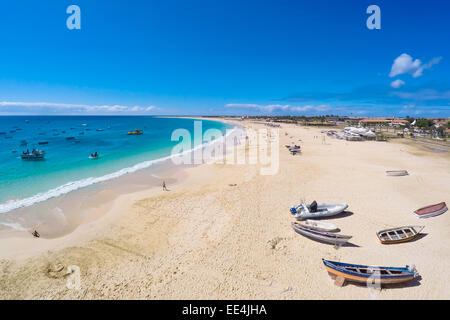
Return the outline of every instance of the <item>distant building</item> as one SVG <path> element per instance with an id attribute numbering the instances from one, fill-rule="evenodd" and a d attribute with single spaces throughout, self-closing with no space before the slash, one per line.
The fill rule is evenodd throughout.
<path id="1" fill-rule="evenodd" d="M 381 125 L 398 126 L 404 126 L 410 123 L 408 122 L 410 121 L 403 119 L 396 119 L 392 117 L 388 117 L 386 118 L 369 118 L 363 119 L 359 122 L 360 126 L 377 126 Z"/>

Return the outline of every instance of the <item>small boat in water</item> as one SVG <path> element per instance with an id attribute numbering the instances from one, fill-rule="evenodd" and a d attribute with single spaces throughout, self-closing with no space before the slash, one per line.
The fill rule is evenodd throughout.
<path id="1" fill-rule="evenodd" d="M 408 265 L 404 268 L 398 267 L 385 267 L 358 265 L 332 261 L 322 259 L 328 273 L 337 278 L 336 279 L 335 284 L 341 286 L 347 281 L 350 281 L 362 283 L 371 283 L 373 282 L 383 284 L 390 284 L 406 282 L 414 279 L 418 274 L 414 265 Z"/>
<path id="2" fill-rule="evenodd" d="M 332 203 L 318 204 L 315 200 L 309 205 L 304 203 L 300 203 L 299 205 L 291 207 L 290 211 L 294 216 L 297 220 L 326 217 L 336 215 L 344 211 L 348 208 L 348 205 L 343 203 Z"/>
<path id="3" fill-rule="evenodd" d="M 97 152 L 96 152 L 92 154 L 91 154 L 89 158 L 90 159 L 95 160 L 99 158 L 99 156 Z"/>
<path id="4" fill-rule="evenodd" d="M 424 228 L 424 226 L 406 226 L 402 227 L 394 228 L 382 230 L 376 233 L 378 238 L 382 244 L 391 244 L 410 241 L 414 239 Z"/>
<path id="5" fill-rule="evenodd" d="M 39 145 L 46 145 L 49 143 L 46 141 L 42 141 L 44 142 L 38 142 Z"/>
<path id="6" fill-rule="evenodd" d="M 75 137 L 66 137 L 67 142 L 68 141 L 73 140 L 75 140 Z"/>
<path id="7" fill-rule="evenodd" d="M 427 218 L 439 215 L 445 213 L 448 209 L 445 202 L 440 203 L 424 207 L 414 211 L 414 213 L 417 217 L 422 218 Z"/>
<path id="8" fill-rule="evenodd" d="M 128 132 L 127 135 L 142 135 L 143 133 L 143 131 L 141 130 L 136 129 L 136 130 Z"/>
<path id="9" fill-rule="evenodd" d="M 96 129 L 96 131 L 100 132 L 104 131 L 104 129 Z"/>
<path id="10" fill-rule="evenodd" d="M 298 223 L 294 222 L 291 225 L 294 231 L 304 236 L 314 240 L 331 244 L 338 245 L 343 245 L 349 241 L 353 236 L 344 235 L 322 231 L 315 230 L 305 227 Z"/>
<path id="11" fill-rule="evenodd" d="M 308 228 L 320 231 L 331 232 L 335 232 L 339 230 L 339 229 L 335 224 L 331 223 L 313 220 L 309 220 L 308 218 L 303 226 Z"/>
<path id="12" fill-rule="evenodd" d="M 27 149 L 27 152 L 23 152 L 21 155 L 21 159 L 24 160 L 43 160 L 45 156 L 45 152 L 40 150 L 34 149 L 30 153 Z"/>
<path id="13" fill-rule="evenodd" d="M 386 171 L 386 175 L 389 176 L 405 176 L 409 175 L 409 174 L 407 170 L 395 170 L 391 171 Z"/>

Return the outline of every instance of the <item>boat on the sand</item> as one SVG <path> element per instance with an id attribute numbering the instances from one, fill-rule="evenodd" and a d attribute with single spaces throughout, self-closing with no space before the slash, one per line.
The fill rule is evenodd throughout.
<path id="1" fill-rule="evenodd" d="M 408 171 L 406 170 L 393 170 L 389 171 L 386 171 L 386 175 L 389 176 L 405 176 L 409 175 Z"/>
<path id="2" fill-rule="evenodd" d="M 417 217 L 422 218 L 427 218 L 439 215 L 445 213 L 448 209 L 445 202 L 443 202 L 436 204 L 427 206 L 414 211 L 414 213 Z"/>
<path id="3" fill-rule="evenodd" d="M 336 278 L 335 283 L 336 285 L 341 286 L 347 281 L 363 283 L 368 283 L 391 284 L 406 282 L 414 279 L 418 274 L 414 265 L 408 265 L 404 268 L 400 267 L 387 267 L 369 266 L 345 263 L 326 260 L 322 259 L 326 269 L 332 276 Z"/>
<path id="4" fill-rule="evenodd" d="M 294 216 L 297 220 L 301 220 L 315 218 L 319 218 L 331 216 L 336 215 L 344 211 L 348 208 L 348 205 L 344 203 L 328 203 L 318 204 L 315 200 L 309 205 L 304 203 L 300 203 L 299 205 L 291 207 L 290 211 Z"/>
<path id="5" fill-rule="evenodd" d="M 343 245 L 347 243 L 353 236 L 344 235 L 316 230 L 305 227 L 298 223 L 294 222 L 291 225 L 294 231 L 304 236 L 314 240 L 331 244 L 338 245 Z"/>
<path id="6" fill-rule="evenodd" d="M 332 223 L 308 219 L 305 222 L 302 226 L 312 229 L 320 231 L 331 232 L 335 232 L 339 230 L 339 229 L 336 225 Z"/>
<path id="7" fill-rule="evenodd" d="M 406 226 L 402 227 L 394 228 L 382 230 L 376 233 L 378 238 L 382 244 L 391 244 L 405 242 L 410 241 L 420 234 L 420 233 L 424 228 L 424 226 Z"/>

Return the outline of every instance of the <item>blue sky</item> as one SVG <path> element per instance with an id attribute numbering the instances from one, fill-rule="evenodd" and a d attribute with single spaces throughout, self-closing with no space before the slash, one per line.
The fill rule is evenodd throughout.
<path id="1" fill-rule="evenodd" d="M 129 0 L 125 1 L 57 0 L 37 1 L 3 0 L 0 6 L 0 114 L 151 114 L 182 115 L 245 114 L 300 115 L 333 114 L 373 116 L 450 116 L 450 18 L 450 2 L 439 0 L 416 1 L 346 0 L 288 0 L 269 1 L 227 0 L 151 1 Z M 81 30 L 68 30 L 66 26 L 66 7 L 76 3 L 81 9 Z M 381 8 L 381 30 L 368 30 L 366 8 L 373 3 Z"/>

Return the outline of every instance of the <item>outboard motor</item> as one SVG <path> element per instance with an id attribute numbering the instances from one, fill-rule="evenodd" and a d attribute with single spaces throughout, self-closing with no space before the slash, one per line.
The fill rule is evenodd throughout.
<path id="1" fill-rule="evenodd" d="M 296 214 L 297 212 L 296 208 L 297 207 L 293 206 L 290 208 L 290 212 L 293 214 Z"/>
<path id="2" fill-rule="evenodd" d="M 310 212 L 317 212 L 317 209 L 318 205 L 316 201 L 313 201 L 310 206 Z"/>

